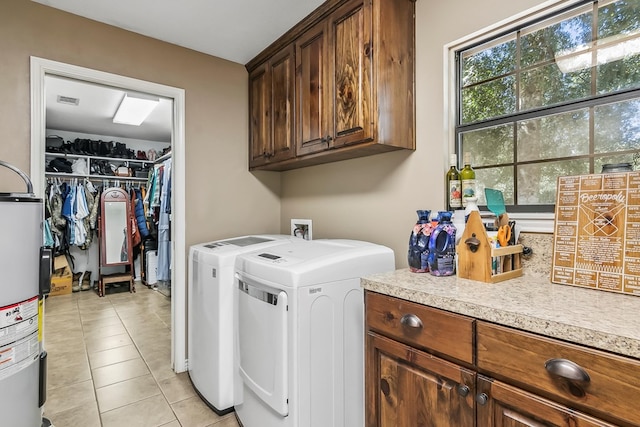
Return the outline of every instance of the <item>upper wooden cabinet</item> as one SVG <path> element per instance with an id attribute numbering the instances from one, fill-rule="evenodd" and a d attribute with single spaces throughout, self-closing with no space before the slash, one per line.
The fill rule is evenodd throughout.
<path id="1" fill-rule="evenodd" d="M 256 167 L 293 158 L 295 154 L 293 142 L 294 125 L 293 121 L 294 69 L 295 64 L 292 46 L 288 46 L 250 73 L 249 77 L 250 87 L 250 97 L 249 101 L 250 119 L 249 135 L 250 141 L 250 167 Z"/>
<path id="2" fill-rule="evenodd" d="M 250 123 L 250 169 L 285 170 L 374 154 L 399 149 L 415 149 L 414 53 L 415 37 L 414 1 L 409 0 L 329 0 L 246 65 L 250 75 L 250 109 L 252 119 Z M 262 139 L 253 137 L 270 133 L 264 128 L 269 124 L 268 120 L 255 120 L 256 104 L 266 92 L 256 79 L 267 64 L 286 47 L 292 48 L 295 56 L 294 135 L 295 157 L 264 159 Z M 260 113 L 269 116 L 275 114 L 272 103 L 262 103 L 268 108 Z"/>

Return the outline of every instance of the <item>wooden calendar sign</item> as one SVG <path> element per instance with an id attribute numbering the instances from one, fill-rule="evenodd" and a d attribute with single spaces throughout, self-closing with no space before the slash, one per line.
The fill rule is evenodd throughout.
<path id="1" fill-rule="evenodd" d="M 551 280 L 553 283 L 566 284 L 628 294 L 640 295 L 640 172 L 601 174 L 559 177 L 557 185 L 556 212 Z"/>

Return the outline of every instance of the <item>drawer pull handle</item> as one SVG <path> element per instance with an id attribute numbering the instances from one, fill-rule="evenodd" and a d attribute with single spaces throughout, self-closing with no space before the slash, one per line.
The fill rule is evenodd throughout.
<path id="1" fill-rule="evenodd" d="M 545 362 L 545 368 L 552 376 L 562 378 L 574 382 L 585 384 L 590 382 L 590 377 L 586 371 L 579 365 L 567 359 L 553 358 L 555 359 L 550 359 Z"/>
<path id="2" fill-rule="evenodd" d="M 413 314 L 406 314 L 401 318 L 400 323 L 403 325 L 411 328 L 420 329 L 423 327 L 423 324 L 419 317 Z"/>

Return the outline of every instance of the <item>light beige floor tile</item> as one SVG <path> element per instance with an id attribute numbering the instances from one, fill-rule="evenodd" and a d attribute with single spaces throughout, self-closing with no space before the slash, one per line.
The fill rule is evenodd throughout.
<path id="1" fill-rule="evenodd" d="M 186 372 L 183 372 L 174 376 L 158 381 L 158 383 L 165 397 L 170 404 L 183 400 L 196 395 L 196 393 Z"/>
<path id="2" fill-rule="evenodd" d="M 91 368 L 94 369 L 113 364 L 133 359 L 140 357 L 140 354 L 134 345 L 128 345 L 89 354 L 89 360 Z"/>
<path id="3" fill-rule="evenodd" d="M 156 358 L 152 357 L 148 359 L 145 357 L 144 359 L 156 381 L 159 381 L 176 376 L 176 374 L 171 367 L 170 357 L 162 357 Z"/>
<path id="4" fill-rule="evenodd" d="M 145 375 L 149 373 L 147 366 L 141 358 L 134 359 L 110 365 L 95 369 L 92 371 L 95 388 L 97 388 Z"/>
<path id="5" fill-rule="evenodd" d="M 206 427 L 239 427 L 239 424 L 236 418 L 234 413 L 232 413 L 227 415 L 222 419 L 215 423 L 208 426 Z"/>
<path id="6" fill-rule="evenodd" d="M 62 360 L 52 359 L 49 363 L 47 381 L 47 389 L 51 389 L 80 382 L 86 381 L 91 379 L 91 374 L 87 360 L 77 363 L 69 364 Z"/>
<path id="7" fill-rule="evenodd" d="M 85 338 L 87 351 L 88 353 L 92 353 L 134 344 L 128 334 L 124 333 L 122 334 L 107 337 L 93 336 L 89 338 Z"/>
<path id="8" fill-rule="evenodd" d="M 110 301 L 106 300 L 95 300 L 98 302 L 80 301 L 78 303 L 78 310 L 81 315 L 85 315 L 95 313 L 105 314 L 110 310 L 114 315 L 116 313 L 115 309 L 113 305 Z"/>
<path id="9" fill-rule="evenodd" d="M 108 325 L 97 328 L 94 328 L 90 330 L 85 330 L 84 334 L 88 337 L 88 341 L 98 337 L 104 337 L 104 338 L 127 333 L 127 331 L 122 323 L 118 323 L 116 324 Z"/>
<path id="10" fill-rule="evenodd" d="M 152 396 L 159 395 L 161 391 L 154 379 L 150 374 L 124 381 L 97 389 L 96 393 L 100 412 L 103 413 L 147 398 Z"/>
<path id="11" fill-rule="evenodd" d="M 119 317 L 115 316 L 116 317 L 109 317 L 102 319 L 90 320 L 82 319 L 82 326 L 85 333 L 94 331 L 106 326 L 118 324 L 122 324 L 122 323 Z"/>
<path id="12" fill-rule="evenodd" d="M 83 406 L 74 408 L 61 412 L 50 415 L 47 413 L 45 404 L 45 417 L 49 419 L 55 427 L 101 427 L 101 422 L 96 403 L 92 402 Z"/>
<path id="13" fill-rule="evenodd" d="M 205 427 L 218 422 L 223 419 L 212 411 L 199 397 L 195 396 L 175 403 L 171 405 L 171 406 L 176 415 L 178 420 L 183 426 L 196 427 Z"/>
<path id="14" fill-rule="evenodd" d="M 162 425 L 161 427 L 182 427 L 180 423 L 176 420 L 173 421 L 167 424 Z"/>
<path id="15" fill-rule="evenodd" d="M 55 370 L 59 367 L 66 367 L 72 365 L 76 366 L 83 364 L 87 361 L 87 355 L 83 349 L 79 349 L 78 351 L 68 351 L 62 352 L 52 351 L 48 351 L 47 365 Z"/>
<path id="16" fill-rule="evenodd" d="M 86 348 L 83 342 L 72 342 L 61 344 L 57 343 L 51 344 L 45 339 L 45 345 L 44 347 L 48 354 L 48 362 L 50 365 L 54 361 L 66 359 L 76 359 L 77 362 L 81 356 L 86 356 Z"/>
<path id="17" fill-rule="evenodd" d="M 176 419 L 170 407 L 162 395 L 156 395 L 129 405 L 118 408 L 101 414 L 103 427 L 153 427 L 162 426 Z"/>
<path id="18" fill-rule="evenodd" d="M 95 402 L 95 396 L 92 380 L 88 380 L 82 382 L 56 388 L 47 393 L 47 398 L 45 403 L 47 412 L 53 414 L 61 412 Z"/>
<path id="19" fill-rule="evenodd" d="M 99 320 L 103 320 L 113 318 L 119 318 L 115 310 L 103 310 L 105 311 L 92 312 L 81 315 L 81 318 L 83 322 Z"/>

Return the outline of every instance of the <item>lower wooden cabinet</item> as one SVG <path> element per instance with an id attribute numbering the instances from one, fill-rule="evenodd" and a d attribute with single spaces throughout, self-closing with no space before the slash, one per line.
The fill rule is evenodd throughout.
<path id="1" fill-rule="evenodd" d="M 373 292 L 365 291 L 366 320 L 366 389 L 366 427 L 640 427 L 640 410 L 636 402 L 640 393 L 640 360 L 625 357 L 502 326 Z"/>
<path id="2" fill-rule="evenodd" d="M 504 383 L 478 375 L 477 414 L 477 427 L 603 427 L 613 427 L 614 425 L 589 416 Z"/>
<path id="3" fill-rule="evenodd" d="M 441 427 L 473 427 L 475 416 L 474 406 L 475 384 L 475 373 L 469 370 L 403 344 L 370 332 L 367 336 L 367 374 L 366 378 L 367 426 L 392 427 L 416 427 L 420 426 Z"/>

